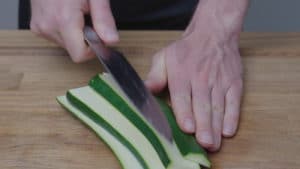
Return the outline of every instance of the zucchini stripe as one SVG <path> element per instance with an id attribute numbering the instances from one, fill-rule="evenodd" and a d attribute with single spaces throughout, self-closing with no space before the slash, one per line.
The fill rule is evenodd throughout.
<path id="1" fill-rule="evenodd" d="M 137 115 L 127 103 L 127 102 L 122 99 L 112 88 L 97 75 L 97 76 L 92 79 L 89 84 L 91 88 L 93 88 L 97 93 L 101 95 L 123 114 L 127 119 L 133 123 L 135 127 L 139 129 L 150 142 L 158 154 L 163 164 L 166 168 L 170 165 L 170 160 L 163 146 L 157 136 L 151 128 Z"/>
<path id="2" fill-rule="evenodd" d="M 185 157 L 191 154 L 195 154 L 197 155 L 199 160 L 194 162 L 201 162 L 201 165 L 203 165 L 207 167 L 210 167 L 210 163 L 208 159 L 207 160 L 207 155 L 203 148 L 198 144 L 194 136 L 189 134 L 184 133 L 179 127 L 173 114 L 171 109 L 165 102 L 158 98 L 157 99 L 158 103 L 159 103 L 162 110 L 165 114 L 171 127 L 174 139 L 177 146 L 183 156 Z"/>
<path id="3" fill-rule="evenodd" d="M 67 92 L 66 97 L 67 95 L 67 98 L 73 106 L 80 110 L 84 114 L 88 117 L 93 121 L 99 125 L 104 128 L 112 135 L 116 138 L 133 153 L 142 166 L 146 169 L 150 169 L 150 168 L 146 163 L 139 152 L 138 152 L 132 144 L 117 131 L 107 122 L 101 117 L 82 102 L 71 94 L 70 92 Z"/>
<path id="4" fill-rule="evenodd" d="M 170 107 L 162 100 L 158 100 L 159 104 L 166 116 L 170 125 L 175 142 L 181 154 L 184 158 L 200 164 L 209 168 L 210 164 L 205 151 L 197 142 L 194 136 L 189 134 L 184 133 L 179 127 L 177 123 L 173 113 Z M 136 110 L 131 107 L 122 96 L 123 94 L 120 96 L 118 88 L 114 87 L 114 82 L 107 79 L 105 74 L 99 75 L 93 78 L 90 82 L 90 86 L 99 93 L 110 102 L 117 108 L 119 108 L 119 111 L 123 113 L 127 111 L 133 111 L 135 115 L 137 115 L 143 122 L 143 118 L 140 117 L 136 111 Z M 131 115 L 125 115 L 132 123 L 136 123 L 136 119 L 130 120 Z M 156 129 L 150 129 L 152 131 Z M 146 125 L 148 123 L 144 122 Z M 171 157 L 168 155 L 169 159 Z M 143 130 L 141 130 L 144 134 Z M 125 107 L 122 106 L 125 105 Z"/>
<path id="5" fill-rule="evenodd" d="M 60 96 L 56 98 L 58 99 L 57 100 L 61 106 L 71 113 L 75 118 L 79 119 L 82 123 L 93 131 L 99 139 L 100 139 L 109 147 L 116 157 L 123 169 L 143 169 L 142 165 L 141 164 L 136 158 L 134 154 L 125 146 L 115 137 L 110 134 L 106 129 L 101 126 L 100 126 L 94 122 L 88 117 L 78 109 L 72 105 L 68 99 L 64 96 Z M 132 161 L 129 164 L 128 161 Z"/>

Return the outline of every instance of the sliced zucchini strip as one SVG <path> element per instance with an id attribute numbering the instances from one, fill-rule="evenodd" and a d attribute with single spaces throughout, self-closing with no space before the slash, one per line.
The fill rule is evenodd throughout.
<path id="1" fill-rule="evenodd" d="M 126 118 L 113 106 L 105 99 L 100 95 L 96 93 L 93 89 L 88 86 L 85 87 L 69 90 L 67 94 L 67 97 L 70 102 L 77 106 L 84 107 L 86 112 L 90 115 L 94 115 L 90 118 L 94 119 L 99 118 L 103 118 L 104 121 L 111 125 L 112 129 L 113 128 L 132 145 L 136 148 L 137 152 L 141 154 L 147 165 L 149 167 L 157 169 L 163 169 L 165 168 L 160 159 L 157 153 L 147 138 L 145 138 L 143 134 Z"/>
<path id="2" fill-rule="evenodd" d="M 148 140 L 151 142 L 155 149 L 159 154 L 163 162 L 165 159 L 169 159 L 170 162 L 170 153 L 173 154 L 172 152 L 167 153 L 162 151 L 161 144 L 156 144 L 166 142 L 160 135 L 141 115 L 133 104 L 129 100 L 116 83 L 110 74 L 104 73 L 96 76 L 91 80 L 89 84 L 94 90 L 100 94 L 106 99 L 130 120 L 140 131 L 144 133 Z M 169 122 L 176 145 L 180 152 L 184 158 L 198 163 L 206 167 L 210 167 L 210 163 L 207 157 L 207 154 L 197 142 L 194 136 L 186 134 L 181 130 L 177 124 L 174 116 L 172 111 L 169 106 L 162 101 L 163 100 L 158 100 L 160 104 L 162 109 L 166 116 Z"/>
<path id="3" fill-rule="evenodd" d="M 140 155 L 137 154 L 136 155 L 137 150 L 131 151 L 127 148 L 129 147 L 133 147 L 134 146 L 129 146 L 121 142 L 122 138 L 118 138 L 118 134 L 114 136 L 106 128 L 102 127 L 103 122 L 100 125 L 92 120 L 81 111 L 74 106 L 67 100 L 66 96 L 59 96 L 58 98 L 57 96 L 57 101 L 67 110 L 89 127 L 96 133 L 96 135 L 104 141 L 112 151 L 115 155 L 124 169 L 142 169 L 147 168 L 145 162 L 141 161 L 139 161 L 136 157 L 136 156 L 140 156 L 139 159 L 142 159 Z"/>

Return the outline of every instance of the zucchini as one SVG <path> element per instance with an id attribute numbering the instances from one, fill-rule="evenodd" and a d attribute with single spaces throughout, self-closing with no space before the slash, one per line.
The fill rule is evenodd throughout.
<path id="1" fill-rule="evenodd" d="M 170 164 L 170 160 L 167 153 L 164 148 L 162 144 L 160 139 L 157 137 L 157 133 L 148 125 L 146 123 L 139 114 L 138 114 L 132 109 L 132 105 L 134 104 L 124 101 L 130 99 L 122 99 L 127 96 L 124 95 L 126 94 L 119 92 L 121 91 L 115 83 L 113 83 L 113 79 L 111 79 L 106 73 L 105 79 L 113 85 L 109 85 L 99 76 L 97 76 L 90 81 L 90 85 L 95 91 L 101 95 L 108 101 L 129 120 L 133 124 L 139 129 L 150 142 L 151 143 L 158 154 L 165 167 L 168 167 Z M 115 90 L 112 88 L 114 86 Z"/>
<path id="2" fill-rule="evenodd" d="M 141 168 L 146 169 L 150 168 L 161 169 L 200 169 L 200 164 L 210 168 L 210 163 L 207 158 L 205 152 L 197 143 L 193 136 L 183 133 L 178 126 L 171 110 L 169 106 L 162 101 L 158 99 L 158 101 L 169 122 L 174 138 L 173 144 L 168 141 L 146 121 L 133 104 L 129 100 L 109 74 L 97 75 L 90 81 L 89 86 L 69 90 L 66 96 L 57 97 L 58 102 L 96 132 L 96 134 L 106 142 L 113 140 L 113 144 L 107 143 L 108 145 L 119 159 L 124 169 L 136 169 Z M 111 147 L 118 144 L 114 142 L 119 142 L 118 147 L 123 146 L 122 151 Z M 130 156 L 131 160 L 127 159 L 127 162 L 120 152 L 124 152 L 125 156 Z M 130 168 L 127 163 L 135 163 Z M 102 135 L 103 129 L 106 134 Z"/>
<path id="3" fill-rule="evenodd" d="M 156 137 L 160 135 L 140 114 L 136 108 L 129 100 L 112 78 L 110 74 L 103 73 L 105 74 L 95 76 L 90 82 L 89 84 L 94 90 L 100 94 L 106 99 L 130 120 L 149 140 L 153 146 L 159 154 L 162 160 L 166 159 L 168 158 L 164 156 L 169 156 L 174 152 L 170 152 L 167 154 L 161 152 L 161 146 L 158 142 L 164 142 L 164 139 L 161 137 Z M 206 167 L 210 167 L 210 163 L 207 157 L 206 153 L 197 142 L 194 136 L 185 133 L 181 130 L 177 124 L 174 116 L 169 106 L 160 100 L 159 101 L 161 107 L 167 118 L 171 128 L 175 143 L 176 143 L 177 147 L 184 158 L 198 163 Z"/>
<path id="4" fill-rule="evenodd" d="M 164 112 L 171 127 L 173 136 L 176 144 L 182 155 L 187 159 L 198 163 L 206 167 L 210 167 L 210 163 L 207 157 L 207 155 L 205 151 L 200 147 L 195 138 L 193 135 L 187 134 L 181 131 L 176 121 L 172 111 L 170 107 L 164 102 L 161 99 L 157 98 L 158 103 L 159 103 L 162 110 Z"/>
<path id="5" fill-rule="evenodd" d="M 106 123 L 100 123 L 100 125 L 92 120 L 81 111 L 74 106 L 67 100 L 66 96 L 59 96 L 61 97 L 57 97 L 57 101 L 66 109 L 79 119 L 85 124 L 89 126 L 110 148 L 114 154 L 115 154 L 121 165 L 123 169 L 138 169 L 149 168 L 142 162 L 141 164 L 141 161 L 137 160 L 137 156 L 136 151 L 131 151 L 135 148 L 133 148 L 130 150 L 123 140 L 123 142 L 121 141 L 122 139 L 112 134 L 113 133 L 106 128 L 102 125 Z M 139 159 L 143 160 L 142 158 Z"/>
<path id="6" fill-rule="evenodd" d="M 131 122 L 115 109 L 115 107 L 113 106 L 91 88 L 88 86 L 80 88 L 72 89 L 67 92 L 67 97 L 70 102 L 77 106 L 86 107 L 87 113 L 90 114 L 95 114 L 95 117 L 91 117 L 93 118 L 97 117 L 101 117 L 107 122 L 116 130 L 138 150 L 143 156 L 143 157 L 148 164 L 147 165 L 157 169 L 165 169 L 164 165 L 162 164 L 158 155 L 149 142 L 144 136 L 135 126 L 133 126 Z"/>

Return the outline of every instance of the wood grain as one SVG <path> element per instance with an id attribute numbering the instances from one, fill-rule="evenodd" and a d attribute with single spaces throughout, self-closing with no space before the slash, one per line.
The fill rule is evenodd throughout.
<path id="1" fill-rule="evenodd" d="M 95 60 L 82 64 L 73 64 L 65 51 L 53 44 L 37 37 L 26 31 L 0 31 L 0 168 L 18 169 L 22 168 L 43 169 L 53 169 L 62 168 L 79 169 L 84 168 L 89 169 L 96 168 L 119 169 L 119 164 L 109 149 L 88 129 L 57 104 L 55 97 L 64 94 L 67 89 L 84 86 L 92 76 L 101 71 L 101 65 Z M 214 168 L 229 169 L 300 169 L 300 37 L 300 33 L 243 33 L 241 39 L 241 51 L 243 58 L 245 77 L 245 91 L 239 132 L 233 139 L 224 139 L 221 151 L 210 156 Z M 151 62 L 151 55 L 162 47 L 180 36 L 180 32 L 128 32 L 121 32 L 122 42 L 115 47 L 124 52 L 142 77 L 145 77 Z"/>

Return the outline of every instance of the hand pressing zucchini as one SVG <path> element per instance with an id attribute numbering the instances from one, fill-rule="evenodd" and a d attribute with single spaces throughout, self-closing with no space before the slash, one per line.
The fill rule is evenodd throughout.
<path id="1" fill-rule="evenodd" d="M 93 129 L 99 137 L 103 139 L 112 150 L 118 158 L 124 169 L 140 168 L 171 169 L 199 169 L 201 164 L 206 167 L 210 167 L 210 163 L 207 158 L 205 151 L 197 143 L 193 136 L 183 133 L 178 126 L 170 108 L 163 101 L 158 100 L 162 109 L 166 115 L 170 125 L 174 139 L 173 143 L 169 142 L 156 131 L 141 115 L 120 89 L 118 85 L 114 81 L 109 74 L 96 75 L 90 82 L 89 86 L 70 90 L 68 91 L 66 96 L 57 97 L 60 104 L 67 109 L 82 121 Z M 124 160 L 129 153 L 135 160 Z M 123 163 L 140 163 L 130 167 Z M 114 142 L 118 142 L 123 146 L 122 151 L 115 147 L 121 147 Z"/>

